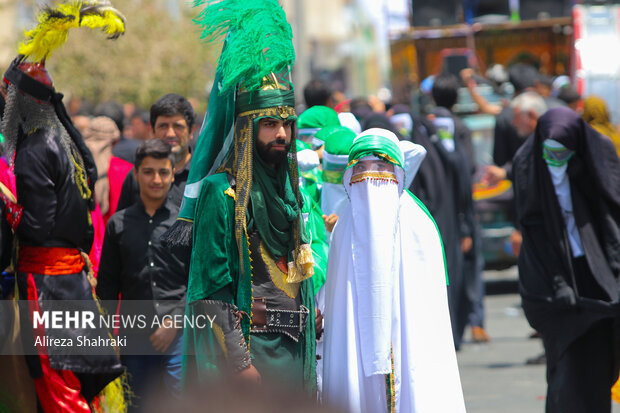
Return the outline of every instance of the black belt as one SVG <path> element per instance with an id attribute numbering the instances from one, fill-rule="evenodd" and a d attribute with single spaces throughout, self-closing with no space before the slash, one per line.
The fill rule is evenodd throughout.
<path id="1" fill-rule="evenodd" d="M 268 308 L 265 298 L 254 298 L 252 302 L 252 317 L 251 332 L 255 333 L 274 332 L 283 333 L 290 337 L 297 343 L 300 335 L 304 330 L 309 314 L 309 309 L 300 304 L 299 310 L 292 310 Z"/>

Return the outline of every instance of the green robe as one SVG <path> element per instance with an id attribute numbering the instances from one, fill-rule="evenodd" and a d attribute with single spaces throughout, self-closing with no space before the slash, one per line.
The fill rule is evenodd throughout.
<path id="1" fill-rule="evenodd" d="M 311 248 L 313 253 L 314 263 L 314 274 L 311 279 L 312 279 L 315 295 L 325 282 L 329 244 L 327 242 L 325 227 L 323 217 L 323 213 L 319 205 L 315 202 L 304 188 L 300 188 L 300 192 L 302 196 L 304 204 L 301 212 L 308 215 L 306 222 L 306 230 L 311 238 Z"/>
<path id="2" fill-rule="evenodd" d="M 234 192 L 229 183 L 227 173 L 218 173 L 203 179 L 196 209 L 193 233 L 193 246 L 187 294 L 187 316 L 195 316 L 190 305 L 193 301 L 205 299 L 218 300 L 236 305 L 240 311 L 251 314 L 251 270 L 247 240 L 244 235 L 243 263 L 242 267 L 234 234 Z M 316 388 L 316 376 L 313 287 L 312 280 L 308 279 L 300 284 L 301 303 L 311 311 L 305 329 L 297 343 L 282 334 L 249 334 L 250 324 L 248 317 L 242 317 L 241 326 L 253 363 L 265 381 L 286 381 L 291 384 L 302 386 L 312 394 Z M 195 328 L 187 327 L 184 332 L 184 346 L 183 375 L 186 382 L 195 375 L 201 383 L 216 377 L 225 361 L 220 359 L 224 353 L 212 328 Z"/>

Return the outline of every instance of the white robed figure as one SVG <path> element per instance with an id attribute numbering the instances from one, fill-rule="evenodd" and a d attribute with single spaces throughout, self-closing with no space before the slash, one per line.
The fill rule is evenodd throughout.
<path id="1" fill-rule="evenodd" d="M 383 129 L 369 129 L 356 137 L 349 154 L 349 162 L 342 179 L 350 201 L 335 227 L 331 240 L 325 289 L 325 344 L 323 364 L 323 401 L 351 412 L 406 412 L 411 413 L 464 412 L 465 408 L 452 335 L 448 308 L 445 263 L 441 239 L 434 221 L 422 203 L 405 189 L 405 169 L 416 171 L 424 156 L 424 151 L 417 151 L 418 156 L 405 162 L 395 134 Z"/>

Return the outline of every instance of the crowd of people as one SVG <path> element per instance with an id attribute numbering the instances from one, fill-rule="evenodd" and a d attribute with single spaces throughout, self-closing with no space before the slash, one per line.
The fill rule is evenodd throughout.
<path id="1" fill-rule="evenodd" d="M 515 92 L 509 101 L 489 102 L 477 93 L 477 82 L 501 83 L 466 70 L 458 76 L 443 72 L 426 83 L 428 104 L 415 112 L 408 103 L 384 102 L 375 97 L 348 99 L 318 78 L 303 87 L 303 102 L 295 102 L 295 87 L 287 75 L 294 58 L 290 28 L 276 0 L 250 8 L 209 4 L 197 20 L 205 37 L 228 32 L 202 126 L 190 100 L 172 92 L 161 97 L 147 110 L 110 101 L 90 107 L 75 96 L 65 106 L 44 64 L 54 47 L 36 41 L 36 29 L 5 74 L 1 85 L 3 156 L 0 166 L 1 231 L 2 299 L 28 304 L 0 314 L 0 383 L 9 396 L 0 398 L 0 410 L 30 412 L 148 411 L 158 408 L 151 401 L 179 401 L 196 389 L 218 389 L 222 382 L 234 386 L 269 386 L 313 401 L 312 408 L 356 412 L 465 412 L 465 405 L 456 358 L 468 325 L 474 342 L 492 340 L 484 327 L 484 290 L 481 228 L 472 193 L 474 177 L 481 169 L 483 186 L 510 179 L 514 188 L 512 247 L 518 257 L 520 288 L 526 317 L 543 341 L 547 368 L 547 412 L 611 412 L 611 389 L 619 375 L 620 199 L 616 188 L 620 183 L 620 136 L 601 97 L 580 98 L 570 84 L 561 85 L 526 64 L 511 65 L 504 77 Z M 492 165 L 476 165 L 471 132 L 455 110 L 461 86 L 468 88 L 480 111 L 496 117 Z M 101 315 L 136 316 L 162 322 L 143 325 L 50 327 L 35 323 L 38 315 L 65 301 L 81 301 L 81 310 Z M 110 6 L 74 5 L 45 10 L 39 22 L 73 21 L 104 28 L 113 37 L 124 31 L 124 18 Z M 93 353 L 56 351 L 53 339 L 111 339 Z"/>

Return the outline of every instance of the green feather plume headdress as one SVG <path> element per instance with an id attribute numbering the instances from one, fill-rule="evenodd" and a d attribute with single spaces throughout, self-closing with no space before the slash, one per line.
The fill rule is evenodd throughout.
<path id="1" fill-rule="evenodd" d="M 207 5 L 193 21 L 203 28 L 201 38 L 211 42 L 226 36 L 226 44 L 219 57 L 218 71 L 221 75 L 220 94 L 233 90 L 242 82 L 245 89 L 256 90 L 260 88 L 264 78 L 272 73 L 279 73 L 291 67 L 295 59 L 295 53 L 292 42 L 292 30 L 286 19 L 284 11 L 276 0 L 215 0 L 211 1 L 197 0 L 193 3 L 197 7 Z"/>
<path id="2" fill-rule="evenodd" d="M 76 1 L 69 3 L 63 3 L 54 8 L 48 7 L 44 8 L 38 16 L 38 25 L 33 29 L 25 32 L 26 40 L 19 45 L 19 54 L 35 62 L 41 62 L 48 58 L 52 52 L 61 46 L 66 42 L 69 30 L 73 28 L 84 27 L 95 29 L 101 29 L 113 40 L 125 32 L 125 19 L 122 14 L 107 3 L 101 4 L 95 1 Z"/>
<path id="3" fill-rule="evenodd" d="M 201 38 L 208 42 L 223 40 L 213 87 L 210 95 L 208 108 L 193 156 L 192 163 L 177 223 L 167 233 L 164 238 L 169 244 L 190 246 L 192 238 L 192 223 L 202 180 L 225 162 L 230 152 L 234 150 L 235 120 L 238 114 L 259 107 L 287 107 L 281 112 L 294 115 L 294 96 L 291 83 L 281 77 L 278 81 L 274 74 L 288 74 L 295 58 L 291 28 L 287 21 L 284 11 L 277 0 L 194 0 L 194 7 L 204 7 L 194 21 L 198 26 L 202 27 Z M 265 79 L 272 79 L 268 83 L 277 87 L 265 87 Z"/>

